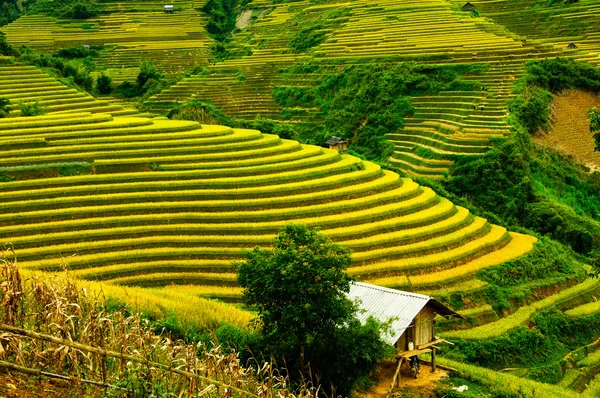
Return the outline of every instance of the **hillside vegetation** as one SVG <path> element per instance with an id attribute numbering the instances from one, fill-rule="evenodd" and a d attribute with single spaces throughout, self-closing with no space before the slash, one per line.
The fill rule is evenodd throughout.
<path id="1" fill-rule="evenodd" d="M 143 311 L 148 319 L 189 342 L 226 330 L 236 347 L 254 338 L 233 263 L 243 258 L 243 250 L 259 246 L 270 250 L 274 236 L 290 222 L 315 228 L 351 252 L 350 276 L 370 283 L 432 295 L 467 317 L 438 322 L 438 333 L 455 344 L 442 350 L 442 362 L 457 369 L 473 390 L 471 397 L 484 392 L 500 397 L 593 397 L 600 391 L 598 278 L 600 267 L 600 176 L 568 154 L 590 161 L 593 149 L 577 145 L 588 126 L 585 109 L 572 110 L 574 95 L 593 99 L 600 89 L 598 0 L 573 2 L 484 0 L 476 3 L 477 11 L 461 12 L 462 3 L 454 0 L 358 0 L 351 3 L 311 1 L 176 1 L 171 15 L 156 1 L 35 1 L 5 8 L 0 30 L 0 98 L 0 140 L 4 149 L 0 164 L 0 240 L 13 243 L 24 274 L 40 273 L 42 280 L 66 267 L 79 285 L 96 281 L 113 301 Z M 351 150 L 342 154 L 322 146 L 333 135 L 348 139 Z M 552 139 L 567 152 L 535 144 Z M 243 13 L 245 21 L 236 27 L 236 18 Z"/>

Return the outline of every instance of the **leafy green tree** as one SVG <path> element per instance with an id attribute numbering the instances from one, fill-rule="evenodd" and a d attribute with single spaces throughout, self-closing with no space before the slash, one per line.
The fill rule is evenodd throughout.
<path id="1" fill-rule="evenodd" d="M 102 94 L 109 94 L 111 93 L 113 89 L 113 85 L 112 78 L 102 73 L 97 78 L 96 83 L 96 87 L 99 93 Z"/>
<path id="2" fill-rule="evenodd" d="M 140 65 L 140 73 L 139 71 L 136 81 L 137 85 L 141 90 L 149 81 L 153 80 L 157 81 L 161 79 L 163 75 L 157 70 L 156 65 L 151 61 L 145 58 Z"/>
<path id="3" fill-rule="evenodd" d="M 8 42 L 6 38 L 6 36 L 4 32 L 0 32 L 0 54 L 4 55 L 5 56 L 18 55 L 18 53 Z"/>
<path id="4" fill-rule="evenodd" d="M 257 247 L 252 250 L 244 252 L 245 260 L 239 267 L 238 281 L 244 289 L 244 302 L 257 308 L 262 324 L 262 330 L 266 338 L 276 341 L 292 336 L 299 349 L 300 370 L 305 371 L 305 350 L 309 337 L 320 330 L 342 324 L 352 318 L 355 309 L 343 293 L 349 291 L 351 278 L 344 272 L 351 262 L 350 253 L 338 245 L 331 243 L 323 234 L 313 231 L 302 225 L 289 225 L 274 239 L 274 250 L 270 251 Z"/>
<path id="5" fill-rule="evenodd" d="M 306 226 L 289 224 L 274 239 L 272 251 L 257 247 L 250 251 L 244 251 L 245 261 L 238 265 L 238 282 L 244 289 L 243 296 L 245 303 L 256 308 L 260 322 L 258 322 L 268 351 L 278 360 L 283 358 L 292 377 L 299 375 L 306 378 L 309 363 L 312 375 L 317 375 L 323 385 L 334 385 L 342 395 L 348 394 L 361 378 L 369 374 L 378 360 L 387 354 L 386 345 L 380 340 L 381 326 L 372 319 L 363 326 L 355 317 L 356 307 L 344 294 L 349 291 L 352 278 L 345 272 L 351 261 L 349 252 L 317 231 L 311 231 Z"/>
<path id="6" fill-rule="evenodd" d="M 590 132 L 594 135 L 593 136 L 595 143 L 595 151 L 600 151 L 600 111 L 596 108 L 592 108 L 587 111 L 588 115 L 589 125 Z"/>

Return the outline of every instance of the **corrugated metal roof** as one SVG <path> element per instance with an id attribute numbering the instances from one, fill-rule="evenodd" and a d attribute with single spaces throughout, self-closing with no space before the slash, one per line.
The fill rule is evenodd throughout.
<path id="1" fill-rule="evenodd" d="M 395 318 L 391 324 L 391 334 L 382 335 L 383 340 L 392 345 L 395 344 L 415 317 L 421 310 L 431 300 L 431 297 L 414 293 L 401 291 L 364 283 L 356 282 L 350 284 L 350 291 L 347 295 L 352 301 L 356 303 L 359 309 L 358 317 L 363 324 L 370 315 L 381 322 L 387 322 L 391 318 Z"/>

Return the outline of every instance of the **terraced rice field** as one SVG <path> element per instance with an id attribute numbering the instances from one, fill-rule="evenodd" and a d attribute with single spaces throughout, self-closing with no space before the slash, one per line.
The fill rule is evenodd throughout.
<path id="1" fill-rule="evenodd" d="M 563 45 L 540 40 L 528 41 L 485 18 L 474 18 L 460 10 L 461 3 L 438 0 L 421 1 L 387 0 L 374 3 L 366 1 L 315 5 L 303 1 L 287 4 L 256 3 L 256 8 L 272 6 L 274 10 L 255 24 L 235 36 L 234 43 L 240 51 L 252 54 L 210 66 L 210 74 L 192 76 L 156 95 L 147 104 L 154 112 L 165 112 L 175 104 L 193 98 L 209 100 L 234 118 L 251 119 L 258 117 L 278 118 L 283 108 L 272 100 L 271 91 L 279 85 L 308 86 L 317 85 L 317 79 L 309 74 L 300 74 L 285 77 L 277 71 L 295 64 L 315 64 L 325 68 L 339 63 L 346 65 L 370 62 L 398 62 L 414 60 L 433 63 L 486 63 L 492 65 L 483 76 L 466 76 L 482 83 L 485 91 L 446 91 L 438 95 L 413 99 L 417 114 L 406 120 L 406 127 L 387 138 L 396 145 L 390 163 L 411 175 L 432 178 L 445 178 L 457 156 L 479 156 L 491 146 L 490 139 L 511 134 L 505 119 L 508 113 L 506 102 L 512 98 L 513 82 L 524 74 L 523 65 L 527 60 L 561 56 L 596 62 L 598 54 L 588 49 L 567 50 Z M 330 19 L 328 12 L 339 12 L 324 42 L 306 53 L 293 53 L 288 44 L 304 20 Z M 294 122 L 318 122 L 317 109 L 295 109 Z M 483 8 L 490 7 L 494 2 L 488 1 Z"/>
<path id="2" fill-rule="evenodd" d="M 204 125 L 190 122 L 82 113 L 0 120 L 0 141 L 21 143 L 7 148 L 0 162 L 0 172 L 14 181 L 1 183 L 0 237 L 18 248 L 20 265 L 28 269 L 57 270 L 65 261 L 77 276 L 123 285 L 158 286 L 173 284 L 197 285 L 198 295 L 239 300 L 232 261 L 241 259 L 241 249 L 268 245 L 280 228 L 291 221 L 321 228 L 327 235 L 353 251 L 352 276 L 385 285 L 436 289 L 452 281 L 468 280 L 480 269 L 530 252 L 535 238 L 508 232 L 436 195 L 432 190 L 355 157 L 250 130 Z M 87 165 L 92 174 L 57 177 L 56 170 L 73 164 Z"/>
<path id="3" fill-rule="evenodd" d="M 10 59 L 6 59 L 0 65 L 0 97 L 7 98 L 11 101 L 11 117 L 20 116 L 20 111 L 18 105 L 19 101 L 26 103 L 38 102 L 48 114 L 61 113 L 74 113 L 85 111 L 93 113 L 109 113 L 115 116 L 139 115 L 138 111 L 132 107 L 124 107 L 106 100 L 100 100 L 82 91 L 67 86 L 36 67 L 12 64 Z"/>
<path id="4" fill-rule="evenodd" d="M 87 20 L 69 20 L 40 15 L 23 16 L 16 21 L 2 28 L 11 44 L 17 47 L 24 45 L 43 51 L 53 51 L 67 47 L 80 47 L 84 44 L 106 46 L 96 63 L 118 82 L 136 77 L 141 59 L 151 59 L 156 63 L 159 70 L 171 76 L 175 76 L 188 70 L 197 65 L 206 65 L 210 54 L 209 49 L 213 42 L 205 31 L 206 16 L 193 8 L 193 2 L 170 2 L 176 6 L 176 13 L 166 15 L 163 10 L 163 3 L 149 2 L 103 2 L 104 8 L 112 13 L 91 18 Z"/>

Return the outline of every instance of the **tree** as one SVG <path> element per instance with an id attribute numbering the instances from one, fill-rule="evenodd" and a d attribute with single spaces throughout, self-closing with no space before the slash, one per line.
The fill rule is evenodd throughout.
<path id="1" fill-rule="evenodd" d="M 595 143 L 595 151 L 600 151 L 600 111 L 596 108 L 592 108 L 587 111 L 588 115 L 589 125 L 590 132 L 594 135 L 593 136 Z"/>
<path id="2" fill-rule="evenodd" d="M 350 253 L 319 232 L 309 230 L 306 226 L 289 224 L 274 238 L 272 251 L 257 247 L 250 251 L 244 251 L 245 262 L 238 264 L 238 282 L 244 288 L 243 295 L 245 303 L 255 307 L 258 312 L 259 324 L 269 353 L 277 359 L 284 359 L 291 376 L 308 376 L 308 364 L 313 375 L 317 375 L 323 385 L 336 385 L 338 394 L 347 395 L 355 385 L 372 371 L 377 361 L 388 353 L 386 344 L 380 340 L 381 325 L 371 318 L 364 326 L 356 319 L 356 307 L 344 294 L 349 291 L 352 279 L 345 271 L 351 262 Z"/>
<path id="3" fill-rule="evenodd" d="M 96 83 L 96 87 L 99 93 L 104 95 L 109 94 L 112 92 L 113 88 L 113 84 L 112 79 L 110 76 L 106 75 L 102 72 L 97 78 Z"/>
<path id="4" fill-rule="evenodd" d="M 354 313 L 354 307 L 343 293 L 349 291 L 351 279 L 345 272 L 351 261 L 350 253 L 338 245 L 332 243 L 322 234 L 309 230 L 306 226 L 289 224 L 275 239 L 273 252 L 258 247 L 244 253 L 246 260 L 239 267 L 238 281 L 244 289 L 243 298 L 247 304 L 256 306 L 262 323 L 264 337 L 282 341 L 281 336 L 292 335 L 299 348 L 299 360 L 301 372 L 305 371 L 305 351 L 307 342 L 310 336 L 321 330 L 339 325 L 349 320 Z"/>

